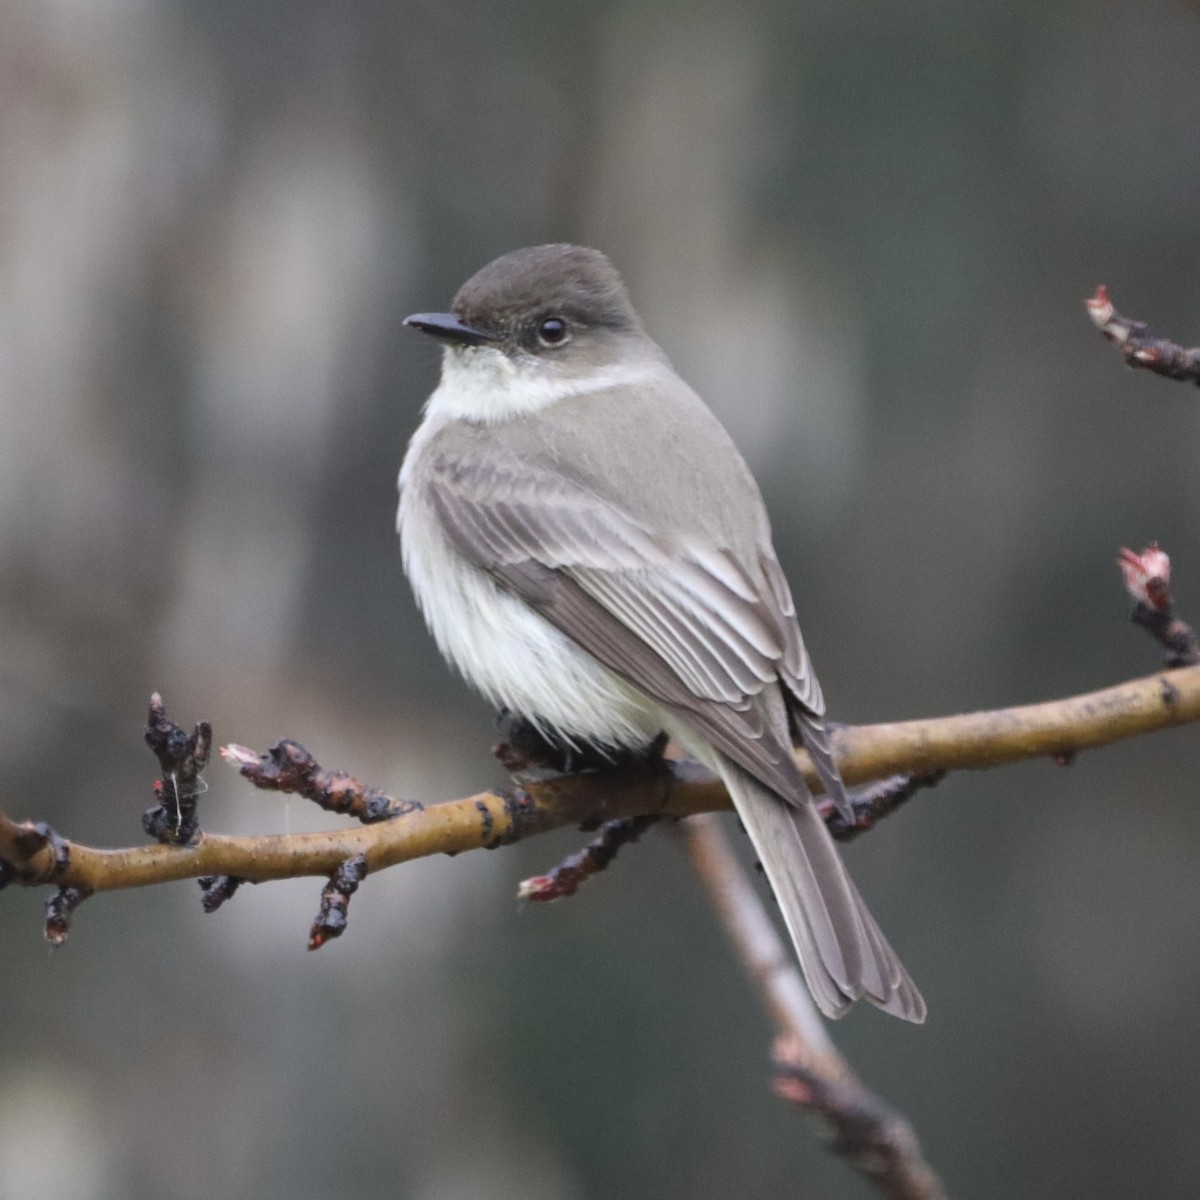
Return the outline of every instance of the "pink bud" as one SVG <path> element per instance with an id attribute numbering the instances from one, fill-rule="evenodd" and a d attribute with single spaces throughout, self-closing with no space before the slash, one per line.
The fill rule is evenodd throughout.
<path id="1" fill-rule="evenodd" d="M 1134 601 L 1162 611 L 1169 606 L 1170 562 L 1169 556 L 1161 550 L 1156 542 L 1152 543 L 1139 554 L 1123 547 L 1117 562 L 1122 572 L 1126 588 Z"/>
<path id="2" fill-rule="evenodd" d="M 564 894 L 559 888 L 554 877 L 549 874 L 527 878 L 518 885 L 518 899 L 523 901 L 542 902 L 556 899 Z"/>
<path id="3" fill-rule="evenodd" d="M 1085 302 L 1090 316 L 1095 324 L 1103 329 L 1116 313 L 1104 285 L 1099 285 L 1094 297 L 1088 298 Z"/>

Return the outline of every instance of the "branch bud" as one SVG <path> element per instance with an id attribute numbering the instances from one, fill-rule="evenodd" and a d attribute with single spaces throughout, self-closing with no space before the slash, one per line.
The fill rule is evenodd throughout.
<path id="1" fill-rule="evenodd" d="M 1134 601 L 1161 613 L 1170 607 L 1170 578 L 1171 566 L 1169 556 L 1161 550 L 1156 542 L 1152 543 L 1139 554 L 1127 548 L 1122 548 L 1117 563 L 1121 570 L 1127 590 Z"/>

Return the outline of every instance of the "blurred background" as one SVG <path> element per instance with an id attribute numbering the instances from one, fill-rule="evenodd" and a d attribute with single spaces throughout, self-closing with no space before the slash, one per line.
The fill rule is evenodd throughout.
<path id="1" fill-rule="evenodd" d="M 650 330 L 727 423 L 759 476 L 834 719 L 861 723 L 1020 703 L 1094 688 L 1155 669 L 1158 649 L 1129 624 L 1114 554 L 1157 537 L 1174 555 L 1180 606 L 1200 620 L 1200 408 L 1193 390 L 1123 369 L 1080 303 L 1102 281 L 1119 308 L 1187 344 L 1199 342 L 1200 14 L 1186 4 L 872 2 L 414 3 L 410 0 L 6 0 L 0 13 L 0 804 L 100 845 L 136 844 L 156 765 L 140 740 L 151 690 L 182 723 L 211 718 L 219 742 L 299 738 L 322 760 L 398 794 L 433 802 L 497 783 L 491 714 L 442 667 L 403 582 L 393 529 L 396 467 L 438 370 L 438 349 L 400 327 L 405 313 L 443 307 L 464 278 L 500 252 L 549 239 L 594 243 L 619 264 Z M 371 879 L 354 901 L 348 934 L 316 956 L 304 951 L 318 880 L 250 888 L 206 919 L 194 883 L 92 899 L 59 953 L 41 940 L 41 895 L 11 889 L 0 900 L 0 1197 L 81 1200 L 384 1198 L 867 1197 L 870 1193 L 768 1089 L 770 1028 L 672 838 L 652 835 L 571 902 L 521 911 L 515 884 L 579 845 L 569 833 L 493 853 L 419 862 Z M 848 851 L 852 871 L 929 1001 L 924 1030 L 856 1010 L 834 1033 L 859 1073 L 913 1120 L 952 1197 L 1193 1197 L 1200 1177 L 1200 933 L 1197 730 L 1184 728 L 1084 756 L 1067 770 L 1045 762 L 953 777 Z M 280 832 L 337 823 L 211 767 L 201 820 L 213 832 Z"/>

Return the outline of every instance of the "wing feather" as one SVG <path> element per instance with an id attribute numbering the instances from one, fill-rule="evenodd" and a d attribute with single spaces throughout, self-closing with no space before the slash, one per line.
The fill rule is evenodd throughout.
<path id="1" fill-rule="evenodd" d="M 617 674 L 674 713 L 774 791 L 789 800 L 806 794 L 787 739 L 768 716 L 764 692 L 784 681 L 807 716 L 822 701 L 801 642 L 782 572 L 757 563 L 758 577 L 727 548 L 674 546 L 657 539 L 616 506 L 561 476 L 531 468 L 515 470 L 465 457 L 434 458 L 428 480 L 433 501 L 445 529 L 463 554 L 525 600 Z"/>

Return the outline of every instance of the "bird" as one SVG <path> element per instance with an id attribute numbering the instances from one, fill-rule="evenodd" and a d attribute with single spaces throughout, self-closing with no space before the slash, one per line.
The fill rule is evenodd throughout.
<path id="1" fill-rule="evenodd" d="M 925 1020 L 925 1002 L 868 910 L 844 866 L 793 753 L 793 735 L 805 746 L 826 793 L 844 815 L 852 815 L 826 727 L 824 698 L 800 632 L 790 588 L 774 550 L 766 507 L 751 471 L 726 430 L 649 336 L 616 269 L 602 252 L 571 244 L 547 244 L 512 251 L 487 264 L 461 286 L 447 312 L 414 313 L 404 324 L 442 343 L 441 373 L 402 461 L 397 521 L 404 567 L 422 615 L 441 653 L 487 700 L 561 743 L 608 755 L 638 752 L 666 733 L 723 780 L 778 903 L 810 993 L 824 1015 L 839 1018 L 860 998 L 913 1023 Z"/>

